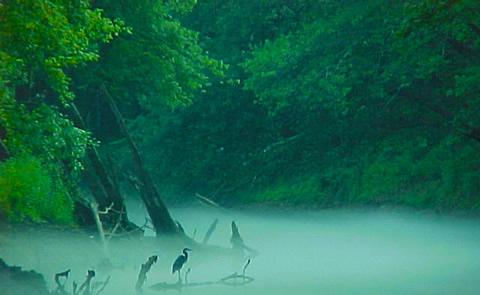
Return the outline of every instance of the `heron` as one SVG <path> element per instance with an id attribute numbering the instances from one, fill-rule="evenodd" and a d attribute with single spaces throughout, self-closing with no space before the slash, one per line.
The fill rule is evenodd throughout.
<path id="1" fill-rule="evenodd" d="M 178 272 L 179 282 L 181 281 L 180 271 L 184 264 L 187 262 L 188 258 L 188 252 L 193 250 L 188 248 L 184 248 L 182 252 L 183 252 L 183 255 L 179 255 L 174 262 L 172 266 L 172 274 L 175 274 L 173 273 Z"/>

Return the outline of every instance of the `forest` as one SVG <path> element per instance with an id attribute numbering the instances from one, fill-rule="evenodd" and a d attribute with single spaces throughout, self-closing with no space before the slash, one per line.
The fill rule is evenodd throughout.
<path id="1" fill-rule="evenodd" d="M 191 256 L 236 256 L 238 275 L 226 267 L 219 269 L 217 284 L 238 278 L 254 294 L 279 294 L 271 274 L 261 281 L 268 269 L 263 263 L 275 261 L 266 253 L 274 247 L 261 238 L 270 234 L 293 250 L 305 235 L 325 252 L 332 250 L 319 238 L 308 235 L 320 227 L 331 241 L 368 235 L 368 229 L 357 229 L 356 224 L 363 224 L 377 234 L 398 230 L 401 241 L 431 233 L 430 240 L 406 245 L 401 251 L 416 253 L 414 247 L 435 248 L 444 262 L 424 260 L 431 286 L 447 277 L 455 288 L 479 272 L 480 264 L 470 258 L 479 253 L 472 244 L 480 242 L 480 156 L 480 0 L 189 0 L 0 0 L 0 271 L 16 264 L 42 273 L 52 294 L 107 294 L 122 294 L 107 277 L 102 288 L 90 288 L 90 272 L 81 291 L 66 291 L 53 274 L 76 266 L 79 256 L 89 257 L 86 267 L 78 261 L 77 281 L 83 281 L 83 272 L 99 261 L 115 270 L 115 262 L 137 265 L 130 278 L 135 283 L 140 264 L 144 277 L 156 260 L 169 259 L 191 248 Z M 373 283 L 337 283 L 338 276 L 356 275 L 366 260 L 354 266 L 346 265 L 346 273 L 329 264 L 334 271 L 320 287 L 316 277 L 298 278 L 288 272 L 289 258 L 280 273 L 302 286 L 282 291 L 286 294 L 320 291 L 332 294 L 372 294 Z M 33 253 L 48 240 L 58 244 L 49 252 L 47 266 Z M 186 268 L 176 284 L 158 283 L 156 288 L 180 288 L 202 283 L 188 283 Z M 406 289 L 389 284 L 390 294 L 423 294 L 414 282 Z M 448 265 L 461 273 L 471 272 L 467 279 L 434 270 Z M 235 294 L 242 291 L 210 287 L 203 294 Z M 452 289 L 443 294 L 478 294 L 479 289 Z M 215 243 L 232 242 L 226 246 L 207 243 L 214 231 L 222 231 Z M 343 257 L 364 252 L 340 247 Z M 127 258 L 127 248 L 140 246 L 143 250 Z M 464 250 L 448 248 L 454 240 L 463 242 Z M 64 263 L 55 262 L 55 252 L 68 256 Z M 378 258 L 378 271 L 392 264 Z M 0 272 L 0 293 L 17 294 L 2 285 Z M 306 227 L 298 228 L 288 220 L 302 220 Z M 36 294 L 27 287 L 25 292 L 17 285 L 18 294 Z M 363 247 L 373 249 L 375 242 L 368 240 Z M 192 262 L 199 269 L 207 262 Z M 74 248 L 76 239 L 85 247 Z M 73 246 L 60 246 L 65 240 Z M 305 272 L 317 270 L 310 265 Z"/>

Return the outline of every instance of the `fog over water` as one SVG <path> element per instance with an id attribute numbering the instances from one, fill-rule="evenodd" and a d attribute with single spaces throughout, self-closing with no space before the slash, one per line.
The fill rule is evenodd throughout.
<path id="1" fill-rule="evenodd" d="M 181 222 L 188 234 L 201 240 L 213 219 L 219 218 L 218 225 L 210 240 L 211 244 L 230 247 L 230 222 L 235 219 L 246 244 L 258 250 L 261 254 L 252 258 L 246 274 L 255 278 L 253 283 L 238 287 L 220 285 L 202 286 L 181 289 L 181 294 L 480 294 L 480 220 L 472 218 L 457 218 L 391 210 L 327 210 L 315 212 L 297 211 L 282 212 L 273 210 L 266 212 L 262 210 L 224 211 L 200 207 L 172 209 L 172 215 Z M 0 247 L 0 255 L 7 263 L 19 265 L 26 269 L 33 269 L 43 274 L 53 289 L 53 274 L 68 269 L 72 270 L 68 285 L 74 280 L 81 283 L 87 269 L 96 269 L 98 281 L 110 275 L 111 281 L 102 294 L 135 294 L 134 287 L 140 265 L 152 254 L 159 254 L 159 259 L 148 275 L 144 294 L 162 294 L 147 287 L 160 282 L 176 283 L 177 277 L 171 274 L 171 265 L 176 256 L 180 254 L 183 245 L 154 244 L 147 241 L 116 241 L 109 243 L 113 268 L 101 265 L 101 252 L 97 241 L 79 233 L 33 232 L 13 233 L 3 237 Z M 234 272 L 240 273 L 247 257 L 214 256 L 194 250 L 183 270 L 190 268 L 189 283 L 215 281 Z M 130 218 L 141 224 L 144 219 L 142 210 L 135 206 L 130 209 Z M 166 293 L 180 293 L 177 289 Z"/>

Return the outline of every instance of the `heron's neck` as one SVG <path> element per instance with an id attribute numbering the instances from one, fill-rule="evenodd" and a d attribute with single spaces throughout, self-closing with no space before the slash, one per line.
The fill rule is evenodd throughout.
<path id="1" fill-rule="evenodd" d="M 186 259 L 188 259 L 188 252 L 184 250 L 183 253 Z"/>

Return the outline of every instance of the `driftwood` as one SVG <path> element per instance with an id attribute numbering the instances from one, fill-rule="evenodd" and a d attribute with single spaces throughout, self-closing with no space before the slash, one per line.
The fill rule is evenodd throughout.
<path id="1" fill-rule="evenodd" d="M 170 284 L 170 283 L 163 282 L 155 284 L 151 286 L 150 285 L 150 289 L 158 291 L 173 290 L 180 290 L 183 288 L 194 287 L 212 285 L 216 284 L 218 282 L 211 281 L 195 283 L 183 283 L 179 281 L 180 282 Z"/>
<path id="2" fill-rule="evenodd" d="M 232 221 L 231 226 L 232 234 L 230 240 L 233 249 L 237 250 L 246 251 L 252 256 L 256 256 L 260 253 L 256 250 L 246 245 L 243 240 L 239 232 L 238 227 L 235 222 L 236 221 Z"/>
<path id="3" fill-rule="evenodd" d="M 246 271 L 246 270 L 250 264 L 251 263 L 251 259 L 249 258 L 245 264 L 242 271 L 242 275 L 245 275 Z"/>
<path id="4" fill-rule="evenodd" d="M 243 274 L 240 275 L 236 273 L 235 273 L 221 279 L 218 283 L 230 286 L 239 286 L 248 284 L 254 281 L 254 278 Z"/>
<path id="5" fill-rule="evenodd" d="M 72 283 L 72 294 L 65 290 L 65 286 L 68 279 L 70 272 L 70 268 L 69 270 L 55 274 L 54 280 L 58 287 L 50 294 L 57 295 L 98 295 L 103 292 L 110 281 L 110 276 L 107 277 L 105 281 L 92 282 L 95 276 L 95 271 L 91 270 L 88 270 L 85 280 L 80 286 L 74 281 Z M 65 278 L 62 283 L 61 278 Z"/>
<path id="6" fill-rule="evenodd" d="M 109 275 L 106 280 L 102 282 L 98 282 L 92 283 L 92 281 L 95 276 L 96 275 L 94 270 L 87 270 L 87 275 L 85 280 L 79 288 L 77 290 L 77 285 L 74 281 L 73 286 L 73 295 L 98 295 L 104 291 L 109 282 L 111 277 Z"/>
<path id="7" fill-rule="evenodd" d="M 71 270 L 70 269 L 66 270 L 66 271 L 55 274 L 54 279 L 57 286 L 56 291 L 55 289 L 54 294 L 62 295 L 66 295 L 69 294 L 65 289 L 65 285 L 68 278 Z M 64 278 L 63 284 L 60 280 L 62 278 Z"/>
<path id="8" fill-rule="evenodd" d="M 158 283 L 151 286 L 150 288 L 157 291 L 174 290 L 180 290 L 183 288 L 196 287 L 200 286 L 215 285 L 238 286 L 245 285 L 253 282 L 254 278 L 245 274 L 247 268 L 250 264 L 251 260 L 249 258 L 243 268 L 242 274 L 234 273 L 215 281 L 206 281 L 202 282 L 188 283 L 187 276 L 191 269 L 188 269 L 185 275 L 185 284 L 180 281 L 172 284 L 164 282 Z"/>
<path id="9" fill-rule="evenodd" d="M 141 290 L 147 278 L 147 274 L 151 268 L 153 264 L 157 262 L 158 256 L 154 255 L 152 256 L 150 256 L 146 262 L 147 263 L 142 264 L 135 287 L 135 288 L 137 291 Z"/>
<path id="10" fill-rule="evenodd" d="M 244 242 L 239 232 L 238 227 L 235 222 L 236 221 L 232 221 L 231 226 L 231 232 L 232 230 L 230 241 L 232 245 L 233 248 L 243 248 Z"/>
<path id="11" fill-rule="evenodd" d="M 91 282 L 92 280 L 95 276 L 95 271 L 91 270 L 89 270 L 88 269 L 86 278 L 84 282 L 78 289 L 74 291 L 73 295 L 76 295 L 83 291 L 82 295 L 92 295 Z"/>
<path id="12" fill-rule="evenodd" d="M 254 278 L 246 275 L 246 271 L 251 262 L 251 261 L 250 257 L 245 264 L 242 270 L 242 274 L 240 275 L 236 273 L 230 275 L 219 280 L 219 283 L 230 286 L 236 286 L 248 284 L 254 281 Z"/>

